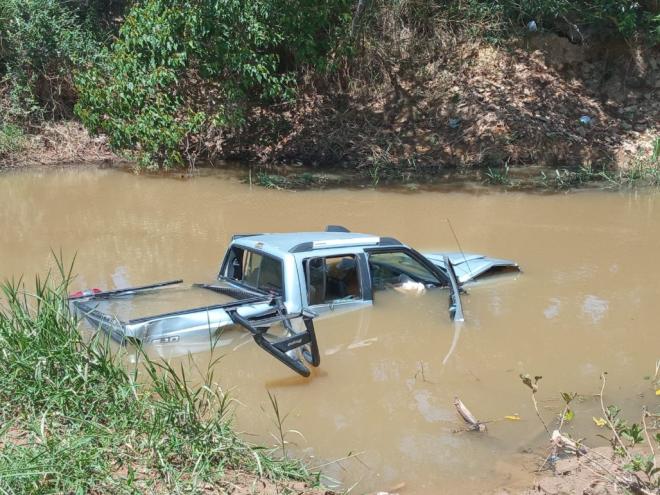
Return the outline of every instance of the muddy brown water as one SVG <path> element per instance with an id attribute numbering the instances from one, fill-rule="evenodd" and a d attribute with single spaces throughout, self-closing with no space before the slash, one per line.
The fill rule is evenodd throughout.
<path id="1" fill-rule="evenodd" d="M 543 455 L 548 438 L 533 410 L 529 392 L 520 382 L 519 373 L 542 375 L 539 399 L 542 413 L 549 424 L 561 407 L 559 392 L 580 392 L 575 417 L 565 430 L 594 443 L 600 431 L 591 419 L 601 415 L 597 399 L 601 372 L 608 371 L 606 402 L 623 405 L 631 418 L 636 420 L 643 404 L 659 407 L 648 380 L 660 355 L 660 268 L 660 195 L 656 192 L 585 192 L 550 195 L 492 192 L 483 194 L 357 190 L 290 192 L 253 188 L 231 176 L 218 174 L 187 180 L 135 176 L 121 171 L 82 168 L 54 171 L 36 170 L 0 175 L 0 278 L 44 272 L 52 263 L 50 249 L 61 250 L 69 258 L 77 252 L 75 288 L 94 287 L 113 288 L 181 277 L 190 282 L 212 280 L 232 233 L 314 230 L 340 223 L 356 231 L 394 236 L 421 250 L 457 250 L 446 221 L 449 217 L 464 249 L 519 261 L 525 273 L 474 286 L 463 299 L 466 321 L 457 337 L 447 314 L 447 295 L 438 292 L 420 297 L 385 294 L 378 296 L 375 307 L 318 322 L 317 330 L 322 356 L 321 366 L 308 380 L 297 376 L 238 334 L 232 344 L 210 353 L 202 344 L 188 357 L 170 358 L 175 365 L 182 363 L 194 377 L 219 355 L 223 356 L 213 370 L 223 386 L 235 398 L 236 426 L 249 440 L 274 446 L 276 429 L 267 391 L 276 396 L 282 413 L 289 413 L 284 423 L 290 453 L 307 457 L 311 467 L 323 466 L 324 473 L 357 493 L 395 488 L 402 493 L 472 493 L 530 484 L 537 457 Z M 485 434 L 453 432 L 462 426 L 451 403 L 458 395 L 481 420 L 493 420 Z M 517 413 L 520 421 L 501 419 Z M 455 350 L 446 357 L 455 337 Z"/>

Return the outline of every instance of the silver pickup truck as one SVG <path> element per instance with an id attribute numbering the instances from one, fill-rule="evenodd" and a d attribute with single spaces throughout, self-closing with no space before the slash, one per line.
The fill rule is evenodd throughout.
<path id="1" fill-rule="evenodd" d="M 420 253 L 393 238 L 350 232 L 341 226 L 330 226 L 323 232 L 306 232 L 235 235 L 226 252 L 217 279 L 207 284 L 194 284 L 185 290 L 203 292 L 205 305 L 130 319 L 122 317 L 119 306 L 133 306 L 137 299 L 148 294 L 169 301 L 168 287 L 182 282 L 181 280 L 102 292 L 98 290 L 79 292 L 69 297 L 72 308 L 96 329 L 101 329 L 120 342 L 131 342 L 141 345 L 174 345 L 191 336 L 217 334 L 228 327 L 239 327 L 248 331 L 260 347 L 301 375 L 309 377 L 310 371 L 306 365 L 319 366 L 320 358 L 313 320 L 341 312 L 372 306 L 376 291 L 390 289 L 421 292 L 433 290 L 448 293 L 450 317 L 455 321 L 463 321 L 460 293 L 464 284 L 477 278 L 503 271 L 518 271 L 518 265 L 511 261 L 464 253 Z"/>

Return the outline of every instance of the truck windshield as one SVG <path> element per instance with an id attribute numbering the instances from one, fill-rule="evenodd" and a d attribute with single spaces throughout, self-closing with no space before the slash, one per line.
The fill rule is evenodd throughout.
<path id="1" fill-rule="evenodd" d="M 373 288 L 377 290 L 399 285 L 408 281 L 412 281 L 433 286 L 441 285 L 441 283 L 435 275 L 428 269 L 408 254 L 401 251 L 393 251 L 391 252 L 371 252 L 369 255 L 369 265 L 371 273 Z"/>
<path id="2" fill-rule="evenodd" d="M 233 246 L 223 273 L 226 278 L 237 281 L 252 288 L 268 292 L 273 292 L 279 294 L 283 294 L 283 269 L 281 260 L 276 258 L 253 251 Z"/>

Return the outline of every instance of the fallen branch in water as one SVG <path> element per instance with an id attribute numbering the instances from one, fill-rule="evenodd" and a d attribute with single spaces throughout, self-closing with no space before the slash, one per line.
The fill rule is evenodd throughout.
<path id="1" fill-rule="evenodd" d="M 453 403 L 462 419 L 470 426 L 469 430 L 482 432 L 486 431 L 486 427 L 484 423 L 478 420 L 458 397 L 455 398 Z"/>

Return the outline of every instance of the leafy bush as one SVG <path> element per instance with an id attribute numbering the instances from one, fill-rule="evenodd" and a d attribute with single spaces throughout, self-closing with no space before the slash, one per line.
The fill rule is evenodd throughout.
<path id="1" fill-rule="evenodd" d="M 16 120 L 54 118 L 70 115 L 75 97 L 71 72 L 84 61 L 92 58 L 98 49 L 97 35 L 89 24 L 90 10 L 80 10 L 75 3 L 61 0 L 0 0 L 0 81 L 6 90 L 2 104 L 4 112 Z"/>
<path id="2" fill-rule="evenodd" d="M 291 98 L 295 84 L 295 70 L 307 65 L 326 67 L 326 58 L 338 36 L 337 29 L 342 29 L 350 20 L 348 0 L 318 2 L 310 0 L 188 0 L 183 2 L 171 0 L 145 0 L 132 8 L 121 29 L 119 39 L 103 55 L 103 62 L 80 75 L 77 80 L 80 96 L 76 111 L 89 130 L 107 133 L 112 147 L 133 153 L 144 164 L 156 163 L 171 166 L 194 160 L 200 150 L 209 148 L 203 141 L 228 129 L 236 129 L 243 124 L 248 107 L 253 102 L 271 102 Z"/>

